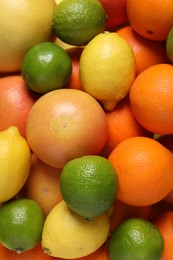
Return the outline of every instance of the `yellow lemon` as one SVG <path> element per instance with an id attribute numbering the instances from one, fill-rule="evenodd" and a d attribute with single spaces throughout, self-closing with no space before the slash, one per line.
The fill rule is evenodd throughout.
<path id="1" fill-rule="evenodd" d="M 19 71 L 24 54 L 33 46 L 41 42 L 50 40 L 51 36 L 52 28 L 52 18 L 54 10 L 56 5 L 54 0 L 49 0 L 45 1 L 39 0 L 35 1 L 35 0 L 9 0 L 5 1 L 0 1 L 0 22 L 1 26 L 0 35 L 0 72 L 12 72 Z"/>
<path id="2" fill-rule="evenodd" d="M 45 252 L 46 253 L 52 256 L 57 257 L 68 259 L 79 258 L 88 255 L 93 252 L 97 250 L 106 240 L 108 236 L 110 227 L 109 217 L 106 213 L 90 221 L 82 217 L 76 213 L 71 210 L 63 200 L 51 210 L 46 219 L 44 225 L 42 235 L 42 246 Z"/>
<path id="3" fill-rule="evenodd" d="M 55 2 L 57 5 L 63 0 L 55 0 Z"/>
<path id="4" fill-rule="evenodd" d="M 28 144 L 25 138 L 21 136 L 19 132 L 17 127 L 12 126 L 5 130 L 0 132 L 0 202 L 4 202 L 10 199 L 17 194 L 24 184 L 29 174 L 30 168 L 31 152 Z"/>
<path id="5" fill-rule="evenodd" d="M 135 58 L 132 50 L 129 44 L 122 38 L 117 34 L 113 32 L 105 32 L 99 34 L 92 39 L 85 47 L 82 53 L 79 66 L 80 74 L 81 81 L 83 89 L 91 95 L 102 103 L 103 107 L 107 110 L 113 110 L 118 102 L 126 96 L 128 95 L 131 86 L 135 78 L 136 71 L 136 67 Z"/>

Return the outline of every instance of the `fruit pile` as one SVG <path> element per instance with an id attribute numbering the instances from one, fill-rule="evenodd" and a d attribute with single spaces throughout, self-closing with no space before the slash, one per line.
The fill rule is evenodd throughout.
<path id="1" fill-rule="evenodd" d="M 173 260 L 172 246 L 173 242 L 173 62 L 173 5 L 172 0 L 159 1 L 155 0 L 109 0 L 22 0 L 0 2 L 0 130 L 0 259 L 7 260 L 61 260 L 65 259 L 98 260 Z"/>

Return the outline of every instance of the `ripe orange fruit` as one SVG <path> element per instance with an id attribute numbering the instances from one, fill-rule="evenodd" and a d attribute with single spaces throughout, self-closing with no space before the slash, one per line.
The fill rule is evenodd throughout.
<path id="1" fill-rule="evenodd" d="M 141 35 L 149 39 L 153 40 L 157 40 L 161 41 L 166 40 L 169 31 L 173 25 L 173 7 L 172 0 L 159 1 L 157 0 L 145 0 L 141 1 L 135 0 L 127 0 L 127 13 L 129 22 L 133 29 Z"/>
<path id="2" fill-rule="evenodd" d="M 131 110 L 130 103 L 128 97 L 120 101 L 114 109 L 114 110 L 105 112 L 108 126 L 108 137 L 105 145 L 101 153 L 103 156 L 107 157 L 110 153 L 119 143 L 127 138 L 135 136 L 152 136 L 152 134 L 141 126 L 137 121 L 134 116 Z"/>
<path id="3" fill-rule="evenodd" d="M 15 75 L 13 76 L 8 76 L 0 78 L 0 127 L 0 131 L 4 130 L 13 125 L 18 127 L 19 130 L 21 134 L 25 137 L 26 125 L 27 117 L 30 110 L 33 105 L 37 99 L 38 97 L 33 93 L 27 90 L 26 86 L 24 82 L 24 81 L 20 75 Z"/>
<path id="4" fill-rule="evenodd" d="M 143 219 L 148 219 L 150 215 L 152 207 L 151 205 L 145 206 L 135 206 L 129 205 L 120 201 L 117 198 L 114 204 L 113 211 L 110 218 L 110 232 L 113 232 L 118 225 L 124 221 L 129 218 L 136 217 L 145 218 Z"/>
<path id="5" fill-rule="evenodd" d="M 173 186 L 173 160 L 171 152 L 157 141 L 153 139 L 146 137 L 131 137 L 121 142 L 111 153 L 108 158 L 115 168 L 117 173 L 119 182 L 119 186 L 117 198 L 121 201 L 127 204 L 135 206 L 144 206 L 153 204 L 163 199 L 171 190 Z"/>
<path id="6" fill-rule="evenodd" d="M 26 129 L 26 137 L 31 148 L 38 158 L 47 164 L 57 168 L 61 168 L 71 159 L 85 155 L 98 154 L 105 144 L 107 136 L 107 125 L 105 113 L 100 104 L 91 96 L 84 91 L 73 89 L 58 89 L 43 95 L 36 101 L 31 110 L 28 117 Z"/>
<path id="7" fill-rule="evenodd" d="M 28 179 L 25 183 L 24 187 L 22 189 L 20 196 L 23 197 L 31 199 L 35 201 L 39 204 L 43 211 L 46 217 L 50 211 L 56 204 L 62 200 L 62 197 L 60 189 L 60 174 L 61 170 L 48 165 L 38 159 L 34 153 L 33 153 L 31 157 L 31 168 Z"/>
<path id="8" fill-rule="evenodd" d="M 173 95 L 173 65 L 169 64 L 158 64 L 152 66 L 141 73 L 137 77 L 133 83 L 130 92 L 130 102 L 133 114 L 139 123 L 145 128 L 149 131 L 159 134 L 169 134 L 173 133 L 173 101 L 172 103 Z"/>
<path id="9" fill-rule="evenodd" d="M 54 258 L 45 254 L 42 248 L 40 242 L 38 245 L 31 249 L 24 252 L 20 254 L 19 254 L 12 250 L 10 250 L 5 247 L 1 244 L 0 245 L 0 259 L 7 260 L 53 260 Z"/>
<path id="10" fill-rule="evenodd" d="M 79 47 L 74 47 L 66 50 L 66 51 L 70 58 L 72 62 L 72 72 L 70 78 L 65 87 L 70 88 L 82 90 L 82 87 L 80 79 L 79 70 L 79 63 L 81 54 L 83 50 L 83 48 Z"/>
<path id="11" fill-rule="evenodd" d="M 99 0 L 99 1 L 103 6 L 105 10 L 107 15 L 106 30 L 111 30 L 115 28 L 115 27 L 123 24 L 128 21 L 128 19 L 126 9 L 126 4 L 127 0 L 108 0 L 110 1 L 104 0 Z"/>
<path id="12" fill-rule="evenodd" d="M 140 74 L 142 71 L 153 65 L 161 63 L 166 63 L 167 61 L 167 56 L 165 48 L 163 42 L 157 41 L 153 41 L 143 37 L 134 31 L 132 27 L 129 25 L 123 27 L 116 31 L 117 35 L 118 34 L 128 42 L 132 49 L 134 53 L 136 61 L 136 75 Z"/>
<path id="13" fill-rule="evenodd" d="M 152 220 L 152 222 L 160 231 L 163 237 L 164 241 L 164 249 L 163 254 L 161 258 L 161 260 L 172 260 L 173 258 L 173 252 L 172 248 L 173 240 L 173 210 L 171 211 L 164 212 L 157 216 Z"/>

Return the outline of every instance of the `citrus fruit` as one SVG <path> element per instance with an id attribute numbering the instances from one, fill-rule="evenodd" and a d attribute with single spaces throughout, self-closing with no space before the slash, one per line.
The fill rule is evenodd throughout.
<path id="1" fill-rule="evenodd" d="M 115 169 L 112 165 L 106 158 L 96 155 L 88 155 L 82 157 L 71 160 L 66 164 L 62 170 L 60 177 L 60 185 L 62 196 L 65 201 L 69 207 L 77 213 L 86 218 L 91 219 L 104 213 L 112 206 L 116 198 L 118 187 L 118 180 Z"/>
<path id="2" fill-rule="evenodd" d="M 171 191 L 173 184 L 173 161 L 171 152 L 157 141 L 151 138 L 147 137 L 137 136 L 139 137 L 131 137 L 124 140 L 116 146 L 109 156 L 108 158 L 115 168 L 118 176 L 119 183 L 118 194 L 117 196 L 119 200 L 127 204 L 135 206 L 144 206 L 151 205 L 161 200 Z"/>
<path id="3" fill-rule="evenodd" d="M 35 201 L 39 204 L 43 211 L 46 217 L 50 211 L 58 202 L 62 200 L 62 195 L 60 189 L 60 169 L 50 166 L 39 160 L 34 153 L 32 153 L 31 158 L 31 169 L 28 177 L 21 191 L 20 192 L 19 196 L 31 199 Z"/>
<path id="4" fill-rule="evenodd" d="M 30 169 L 30 159 L 31 155 L 30 148 L 25 138 L 21 136 L 16 126 L 12 126 L 5 130 L 0 132 L 0 189 L 0 202 L 4 202 L 10 199 L 18 193 L 21 188 L 22 188 L 28 177 Z"/>
<path id="5" fill-rule="evenodd" d="M 41 209 L 39 205 L 35 201 L 27 199 L 14 199 L 16 200 L 9 201 L 3 204 L 0 208 L 0 240 L 2 244 L 6 247 L 19 253 L 30 249 L 37 245 L 40 240 L 44 222 L 44 217 Z"/>
<path id="6" fill-rule="evenodd" d="M 5 247 L 1 244 L 0 245 L 0 258 L 4 260 L 53 260 L 52 257 L 45 254 L 41 246 L 41 245 L 40 241 L 36 246 L 31 249 L 28 250 L 23 252 L 20 254 L 15 251 L 9 249 Z"/>
<path id="7" fill-rule="evenodd" d="M 113 232 L 118 225 L 127 219 L 132 218 L 137 218 L 150 219 L 150 217 L 152 210 L 152 205 L 144 206 L 135 206 L 129 205 L 120 201 L 119 199 L 116 199 L 113 206 L 113 211 L 110 217 L 110 232 Z"/>
<path id="8" fill-rule="evenodd" d="M 83 155 L 94 154 L 98 154 L 104 146 L 107 136 L 107 125 L 105 115 L 105 113 L 99 103 L 91 96 L 83 91 L 74 89 L 58 89 L 45 94 L 36 101 L 29 114 L 27 122 L 26 131 L 27 140 L 31 148 L 38 158 L 44 162 L 54 167 L 61 168 L 70 160 Z"/>
<path id="9" fill-rule="evenodd" d="M 51 37 L 52 25 L 52 19 L 55 6 L 54 0 L 48 0 L 43 4 L 42 0 L 34 1 L 36 0 L 23 0 L 25 1 L 17 0 L 15 1 L 11 0 L 6 1 L 1 1 L 0 6 L 0 22 L 1 26 L 0 37 L 2 39 L 0 45 L 1 52 L 0 55 L 0 72 L 11 72 L 20 71 L 22 61 L 25 54 L 31 47 L 41 42 L 45 41 L 49 41 Z"/>
<path id="10" fill-rule="evenodd" d="M 97 0 L 64 0 L 56 5 L 53 16 L 52 27 L 55 34 L 59 39 L 68 44 L 73 45 L 80 46 L 85 45 L 96 35 L 104 30 L 106 26 L 106 13 L 100 2 Z"/>
<path id="11" fill-rule="evenodd" d="M 77 214 L 68 207 L 66 203 L 63 200 L 54 207 L 48 215 L 45 221 L 42 234 L 42 246 L 45 252 L 51 256 L 69 259 L 79 258 L 90 254 L 97 250 L 106 240 L 108 236 L 110 224 L 108 215 L 104 214 L 96 218 L 91 221 L 89 221 Z"/>
<path id="12" fill-rule="evenodd" d="M 126 1 L 128 0 L 108 0 L 110 1 L 104 0 L 99 0 L 100 4 L 101 3 L 105 10 L 107 15 L 106 30 L 112 30 L 116 27 L 121 25 L 128 21 L 128 19 L 126 9 Z"/>
<path id="13" fill-rule="evenodd" d="M 166 40 L 166 49 L 167 55 L 170 61 L 173 62 L 173 27 L 172 27 L 169 32 Z"/>
<path id="14" fill-rule="evenodd" d="M 158 228 L 150 222 L 141 218 L 130 218 L 119 225 L 112 233 L 108 243 L 108 253 L 111 260 L 129 259 L 140 260 L 138 259 L 145 260 L 159 260 L 161 257 L 163 252 L 164 244 L 163 238 Z"/>
<path id="15" fill-rule="evenodd" d="M 101 102 L 105 110 L 113 110 L 118 102 L 128 95 L 131 86 L 135 78 L 135 69 L 136 71 L 135 58 L 133 52 L 129 44 L 121 37 L 117 34 L 113 32 L 104 32 L 94 37 L 85 47 L 81 55 L 79 67 L 81 81 L 83 90 L 85 91 Z"/>
<path id="16" fill-rule="evenodd" d="M 130 105 L 129 99 L 130 98 L 126 97 L 118 103 L 116 107 L 111 111 L 107 111 L 105 112 L 108 126 L 108 137 L 106 141 L 105 145 L 100 154 L 104 156 L 104 157 L 108 157 L 111 152 L 119 143 L 127 138 L 137 136 L 145 136 L 152 137 L 153 134 L 148 131 L 139 124 L 133 114 Z"/>
<path id="17" fill-rule="evenodd" d="M 22 76 L 28 88 L 36 92 L 41 93 L 45 93 L 55 89 L 62 88 L 66 84 L 70 77 L 72 69 L 71 61 L 65 50 L 61 47 L 54 43 L 50 42 L 43 42 L 36 45 L 31 48 L 25 55 L 22 64 L 21 70 Z"/>
<path id="18" fill-rule="evenodd" d="M 20 75 L 13 75 L 9 76 L 5 76 L 1 78 L 0 79 L 0 131 L 6 130 L 8 127 L 12 126 L 12 125 L 17 127 L 21 135 L 25 137 L 26 135 L 26 123 L 28 114 L 32 106 L 35 102 L 37 100 L 38 96 L 30 91 L 28 91 L 24 82 L 24 81 Z"/>
<path id="19" fill-rule="evenodd" d="M 169 31 L 173 25 L 173 9 L 172 0 L 161 1 L 155 0 L 143 0 L 142 2 L 137 0 L 127 0 L 127 14 L 129 23 L 135 31 L 144 37 L 153 40 L 162 41 L 166 40 Z"/>
<path id="20" fill-rule="evenodd" d="M 74 47 L 66 50 L 66 51 L 70 58 L 72 63 L 72 72 L 70 78 L 65 87 L 68 88 L 70 88 L 82 90 L 82 87 L 80 79 L 79 70 L 79 65 L 81 54 L 83 50 L 83 48 L 79 47 Z"/>
<path id="21" fill-rule="evenodd" d="M 173 102 L 172 104 L 173 90 L 172 86 L 173 84 L 173 65 L 169 64 L 158 64 L 152 66 L 141 73 L 137 76 L 131 87 L 130 92 L 130 103 L 132 111 L 137 121 L 145 128 L 149 131 L 154 133 L 161 134 L 173 134 Z"/>
<path id="22" fill-rule="evenodd" d="M 156 41 L 145 38 L 140 35 L 129 25 L 123 27 L 118 30 L 115 32 L 128 42 L 132 49 L 133 50 L 136 62 L 136 75 L 138 75 L 143 71 L 153 65 L 167 62 L 167 56 L 165 46 L 162 41 Z"/>
<path id="23" fill-rule="evenodd" d="M 163 254 L 161 258 L 161 260 L 172 260 L 173 256 L 172 246 L 173 240 L 173 210 L 168 211 L 164 212 L 163 212 L 159 214 L 159 215 L 152 219 L 152 223 L 159 229 L 163 237 L 164 241 L 164 249 Z"/>

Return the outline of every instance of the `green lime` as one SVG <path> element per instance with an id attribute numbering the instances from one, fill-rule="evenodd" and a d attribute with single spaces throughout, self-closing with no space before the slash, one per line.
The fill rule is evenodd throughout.
<path id="1" fill-rule="evenodd" d="M 42 211 L 39 205 L 35 201 L 28 199 L 18 199 L 9 201 L 0 206 L 0 242 L 6 247 L 19 253 L 30 249 L 37 245 L 38 242 L 40 241 L 44 223 L 44 216 Z"/>
<path id="2" fill-rule="evenodd" d="M 69 44 L 78 46 L 85 45 L 95 36 L 101 32 L 103 32 L 106 26 L 106 22 L 107 18 L 106 13 L 101 3 L 97 0 L 63 0 L 56 6 L 54 11 L 52 27 L 54 32 L 58 38 L 64 42 Z"/>
<path id="3" fill-rule="evenodd" d="M 100 215 L 104 213 L 109 209 L 110 209 L 114 202 L 115 201 L 118 189 L 118 180 L 116 172 L 112 164 L 105 158 L 101 156 L 95 155 L 88 155 L 82 157 L 73 159 L 67 163 L 62 170 L 60 178 L 60 186 L 63 198 L 69 207 L 74 211 L 80 215 L 88 219 L 91 219 Z"/>
<path id="4" fill-rule="evenodd" d="M 108 253 L 111 260 L 125 260 L 123 259 L 130 260 L 160 260 L 163 252 L 164 245 L 164 241 L 162 235 L 157 227 L 147 220 L 140 218 L 130 218 L 119 225 L 112 233 L 109 240 L 108 245 Z"/>
<path id="5" fill-rule="evenodd" d="M 25 55 L 22 64 L 21 70 L 22 76 L 28 88 L 36 92 L 41 93 L 45 93 L 55 89 L 63 88 L 71 76 L 72 68 L 72 64 L 71 60 L 65 50 L 61 47 L 52 42 L 43 42 L 39 44 L 32 47 Z"/>
<path id="6" fill-rule="evenodd" d="M 169 32 L 166 40 L 166 49 L 167 55 L 171 62 L 173 62 L 173 27 L 172 27 Z"/>

